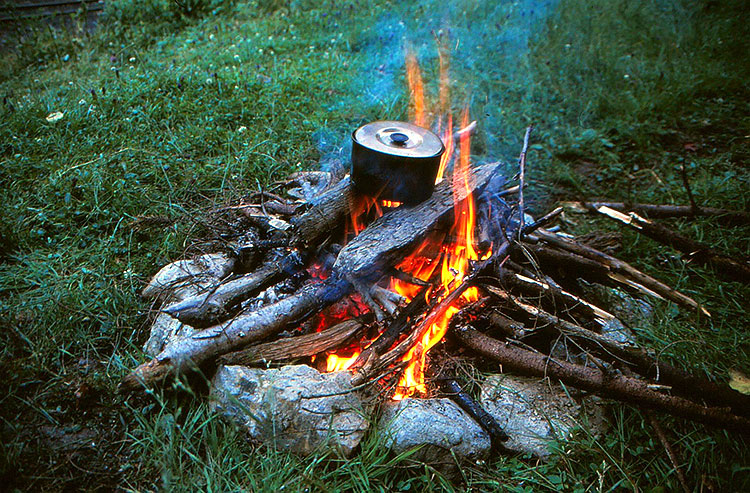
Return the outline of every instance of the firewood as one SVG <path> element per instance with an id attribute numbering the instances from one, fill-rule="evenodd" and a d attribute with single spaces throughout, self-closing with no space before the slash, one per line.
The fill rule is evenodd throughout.
<path id="1" fill-rule="evenodd" d="M 615 318 L 612 314 L 557 286 L 518 274 L 504 271 L 499 279 L 502 285 L 512 290 L 517 290 L 524 294 L 550 301 L 556 309 L 569 313 L 575 316 L 602 323 Z"/>
<path id="2" fill-rule="evenodd" d="M 149 387 L 162 381 L 166 378 L 194 368 L 203 363 L 223 354 L 236 350 L 276 334 L 291 324 L 298 323 L 340 299 L 351 291 L 351 284 L 334 276 L 322 283 L 309 284 L 296 293 L 275 303 L 263 306 L 254 311 L 240 315 L 231 320 L 188 336 L 171 340 L 159 355 L 152 360 L 139 366 L 122 380 L 120 387 L 123 392 L 132 391 L 142 386 Z"/>
<path id="3" fill-rule="evenodd" d="M 212 291 L 198 295 L 166 308 L 164 311 L 177 318 L 184 323 L 197 327 L 207 327 L 219 322 L 229 316 L 232 307 L 245 300 L 263 288 L 298 270 L 300 255 L 291 252 L 283 261 L 274 260 L 264 263 L 254 272 L 227 281 Z M 316 245 L 342 225 L 350 210 L 350 203 L 354 197 L 349 176 L 340 181 L 321 196 L 319 202 L 300 215 L 291 218 L 292 231 L 291 238 L 284 233 L 278 233 L 267 245 L 285 244 L 289 246 L 307 247 L 309 245 Z"/>
<path id="4" fill-rule="evenodd" d="M 483 356 L 499 362 L 502 366 L 503 371 L 509 371 L 523 375 L 548 378 L 562 382 L 582 390 L 595 393 L 603 397 L 610 398 L 645 408 L 652 409 L 710 425 L 720 427 L 750 436 L 750 419 L 732 414 L 727 409 L 719 407 L 706 407 L 684 398 L 660 393 L 650 387 L 648 382 L 592 368 L 577 365 L 555 359 L 549 356 L 506 344 L 491 338 L 468 326 L 463 326 L 451 332 L 459 342 Z"/>
<path id="5" fill-rule="evenodd" d="M 750 224 L 750 212 L 710 207 L 700 207 L 696 209 L 691 206 L 683 205 L 672 205 L 616 202 L 604 201 L 587 201 L 583 202 L 565 202 L 561 204 L 568 212 L 588 212 L 601 206 L 605 206 L 622 212 L 631 211 L 654 219 L 665 218 L 690 217 L 710 217 L 718 223 L 728 226 L 741 226 Z"/>
<path id="6" fill-rule="evenodd" d="M 315 355 L 333 349 L 343 347 L 354 335 L 359 333 L 364 326 L 359 320 L 350 319 L 319 332 L 306 335 L 282 339 L 270 342 L 258 344 L 239 351 L 232 352 L 219 357 L 219 363 L 227 365 L 252 365 L 262 363 L 276 362 Z"/>
<path id="7" fill-rule="evenodd" d="M 739 282 L 750 283 L 750 266 L 745 262 L 739 261 L 718 252 L 703 243 L 696 241 L 660 224 L 644 218 L 633 212 L 626 214 L 605 206 L 599 206 L 595 209 L 602 215 L 627 225 L 638 232 L 658 242 L 672 247 L 684 253 L 689 261 L 694 261 L 699 264 L 712 266 L 725 277 Z"/>
<path id="8" fill-rule="evenodd" d="M 486 411 L 471 395 L 466 392 L 456 380 L 449 378 L 440 381 L 441 387 L 448 397 L 475 420 L 490 436 L 491 447 L 496 451 L 501 452 L 506 450 L 503 444 L 509 437 L 491 414 Z"/>
<path id="9" fill-rule="evenodd" d="M 454 197 L 450 180 L 445 180 L 436 186 L 431 198 L 413 206 L 404 205 L 385 214 L 373 222 L 342 249 L 334 265 L 334 270 L 346 276 L 355 283 L 379 277 L 384 267 L 395 264 L 429 233 L 434 230 L 440 221 L 452 214 L 454 206 Z M 473 170 L 470 193 L 481 190 L 501 167 L 499 162 L 478 167 Z M 463 200 L 468 196 L 464 190 L 459 190 L 457 200 Z"/>
<path id="10" fill-rule="evenodd" d="M 624 285 L 633 287 L 648 295 L 667 299 L 687 308 L 699 310 L 705 315 L 710 316 L 709 312 L 696 301 L 633 267 L 629 264 L 623 261 L 590 247 L 540 229 L 535 234 L 535 239 L 540 239 L 549 244 L 575 254 L 598 262 L 605 265 L 610 271 L 607 277 Z"/>
<path id="11" fill-rule="evenodd" d="M 715 405 L 730 406 L 734 413 L 750 417 L 750 396 L 739 393 L 727 386 L 720 385 L 677 368 L 656 358 L 641 348 L 627 345 L 617 342 L 603 335 L 562 319 L 535 306 L 525 303 L 518 298 L 502 290 L 489 286 L 484 286 L 488 292 L 510 303 L 515 307 L 524 311 L 542 323 L 542 330 L 556 331 L 574 339 L 580 344 L 603 358 L 626 366 L 646 377 L 651 378 L 661 384 L 669 385 L 674 391 L 692 399 L 704 400 Z"/>
<path id="12" fill-rule="evenodd" d="M 303 261 L 295 251 L 280 260 L 267 261 L 259 268 L 253 272 L 225 282 L 214 289 L 188 298 L 167 307 L 162 310 L 186 324 L 198 328 L 210 327 L 231 315 L 232 308 L 249 297 L 264 286 L 300 269 Z"/>

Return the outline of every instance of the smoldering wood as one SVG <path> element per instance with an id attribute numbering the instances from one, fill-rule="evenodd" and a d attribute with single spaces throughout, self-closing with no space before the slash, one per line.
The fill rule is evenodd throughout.
<path id="1" fill-rule="evenodd" d="M 555 359 L 549 356 L 506 344 L 489 337 L 470 327 L 464 326 L 451 332 L 460 343 L 473 350 L 480 355 L 502 363 L 503 370 L 529 376 L 559 380 L 568 385 L 606 397 L 642 407 L 652 409 L 706 424 L 731 430 L 750 436 L 750 420 L 741 416 L 734 415 L 725 408 L 703 406 L 685 398 L 664 394 L 651 389 L 648 382 L 591 368 L 581 366 Z"/>
<path id="2" fill-rule="evenodd" d="M 293 231 L 290 241 L 291 246 L 304 247 L 317 246 L 343 224 L 350 212 L 351 203 L 354 199 L 354 191 L 350 177 L 346 176 L 322 194 L 318 202 L 302 213 L 295 216 L 290 220 Z"/>
<path id="3" fill-rule="evenodd" d="M 646 294 L 667 299 L 687 308 L 698 310 L 705 315 L 710 316 L 709 312 L 696 301 L 633 267 L 628 263 L 595 249 L 572 240 L 566 239 L 539 228 L 534 235 L 534 240 L 541 240 L 549 244 L 577 255 L 599 262 L 607 267 L 610 271 L 609 278 L 622 284 L 637 289 Z"/>
<path id="4" fill-rule="evenodd" d="M 188 336 L 171 340 L 159 355 L 152 360 L 139 366 L 123 379 L 119 388 L 126 393 L 142 386 L 150 387 L 170 376 L 190 370 L 223 354 L 240 349 L 252 343 L 275 335 L 289 325 L 297 324 L 347 295 L 352 287 L 347 281 L 333 276 L 324 282 L 307 285 L 294 294 L 275 303 L 263 306 L 256 310 L 237 316 L 231 320 Z"/>
<path id="5" fill-rule="evenodd" d="M 468 414 L 487 432 L 490 437 L 492 448 L 498 451 L 504 451 L 503 442 L 507 441 L 509 437 L 491 414 L 490 414 L 468 393 L 464 391 L 460 384 L 453 378 L 440 380 L 441 387 L 448 397 L 452 400 L 462 409 Z"/>
<path id="6" fill-rule="evenodd" d="M 486 290 L 501 299 L 511 303 L 515 307 L 524 311 L 542 323 L 541 330 L 556 331 L 574 339 L 579 344 L 601 357 L 614 363 L 624 365 L 636 372 L 661 384 L 670 386 L 674 392 L 681 394 L 693 400 L 702 400 L 715 406 L 729 406 L 736 414 L 750 417 L 750 396 L 739 393 L 727 386 L 718 384 L 680 369 L 660 360 L 641 348 L 617 342 L 605 336 L 558 317 L 537 307 L 524 302 L 511 294 L 488 285 Z"/>
<path id="7" fill-rule="evenodd" d="M 225 282 L 213 289 L 206 292 L 186 299 L 167 307 L 162 310 L 186 324 L 198 328 L 210 327 L 232 315 L 233 308 L 241 302 L 247 299 L 264 287 L 299 270 L 303 265 L 302 260 L 297 252 L 292 252 L 280 260 L 269 260 L 262 264 L 258 269 L 253 272 Z"/>
<path id="8" fill-rule="evenodd" d="M 750 265 L 743 261 L 739 261 L 718 252 L 707 245 L 692 239 L 660 224 L 641 217 L 635 213 L 626 214 L 604 206 L 600 206 L 595 209 L 602 215 L 626 225 L 638 232 L 658 242 L 669 246 L 685 254 L 688 261 L 693 261 L 701 265 L 710 266 L 726 278 L 743 283 L 750 283 Z"/>
<path id="9" fill-rule="evenodd" d="M 696 210 L 690 205 L 670 205 L 601 201 L 584 201 L 582 202 L 563 202 L 562 204 L 565 209 L 572 212 L 588 212 L 602 206 L 609 207 L 624 212 L 631 211 L 654 219 L 686 217 L 708 217 L 725 226 L 741 226 L 750 224 L 750 212 L 710 207 L 700 207 Z"/>
<path id="10" fill-rule="evenodd" d="M 340 252 L 333 269 L 352 280 L 372 280 L 383 272 L 383 267 L 395 264 L 439 225 L 440 221 L 452 214 L 454 206 L 454 195 L 450 180 L 445 180 L 437 185 L 430 199 L 413 206 L 404 205 L 388 212 L 376 220 L 346 245 Z M 493 175 L 500 170 L 500 163 L 492 163 L 473 169 L 470 190 L 461 190 L 457 192 L 456 201 L 465 200 L 469 193 L 476 193 L 485 186 Z"/>
<path id="11" fill-rule="evenodd" d="M 364 327 L 363 323 L 356 319 L 350 319 L 322 331 L 306 335 L 281 339 L 275 341 L 254 345 L 242 350 L 229 353 L 218 358 L 219 363 L 227 365 L 252 365 L 283 361 L 316 355 L 327 351 L 345 346 L 353 337 L 361 332 Z"/>

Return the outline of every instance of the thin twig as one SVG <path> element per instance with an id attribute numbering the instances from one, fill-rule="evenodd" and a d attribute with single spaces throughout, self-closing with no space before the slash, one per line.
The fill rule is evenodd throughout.
<path id="1" fill-rule="evenodd" d="M 684 186 L 686 190 L 691 206 L 691 210 L 694 215 L 700 215 L 700 210 L 695 201 L 689 182 L 686 169 L 684 165 L 680 165 L 681 174 Z"/>
<path id="2" fill-rule="evenodd" d="M 519 179 L 519 199 L 518 203 L 520 224 L 519 229 L 519 237 L 524 228 L 525 223 L 524 216 L 524 196 L 525 174 L 526 155 L 528 148 L 530 134 L 534 126 L 529 126 L 526 130 L 522 150 L 519 159 L 520 172 Z"/>
<path id="3" fill-rule="evenodd" d="M 659 440 L 663 446 L 671 463 L 674 468 L 678 481 L 685 493 L 689 493 L 693 491 L 688 485 L 683 471 L 681 467 L 679 458 L 670 443 L 658 420 L 652 412 L 648 410 L 643 410 L 643 412 L 647 418 Z"/>

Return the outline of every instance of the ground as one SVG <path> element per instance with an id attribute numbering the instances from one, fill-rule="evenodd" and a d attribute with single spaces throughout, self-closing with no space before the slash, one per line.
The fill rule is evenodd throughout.
<path id="1" fill-rule="evenodd" d="M 206 229 L 202 214 L 299 169 L 311 169 L 340 156 L 350 130 L 370 120 L 407 118 L 409 107 L 403 72 L 404 46 L 409 43 L 421 59 L 428 92 L 436 100 L 438 66 L 432 32 L 453 50 L 451 69 L 454 114 L 466 103 L 481 127 L 473 148 L 478 161 L 499 158 L 513 163 L 526 125 L 535 124 L 529 161 L 533 213 L 543 212 L 557 200 L 593 197 L 661 203 L 688 204 L 678 167 L 686 166 L 698 204 L 748 210 L 750 121 L 750 66 L 744 41 L 750 35 L 741 1 L 634 1 L 588 2 L 583 0 L 492 2 L 390 2 L 266 0 L 245 3 L 211 0 L 111 0 L 93 33 L 75 29 L 76 16 L 62 31 L 31 22 L 0 36 L 0 201 L 0 314 L 0 417 L 2 421 L 2 484 L 22 490 L 321 490 L 615 490 L 673 491 L 679 488 L 671 464 L 640 411 L 627 406 L 614 407 L 612 432 L 598 440 L 583 433 L 549 464 L 511 457 L 466 467 L 462 482 L 448 482 L 428 466 L 386 454 L 375 435 L 368 437 L 360 455 L 346 463 L 334 457 L 297 458 L 247 443 L 241 433 L 215 419 L 187 387 L 123 399 L 114 392 L 121 376 L 146 358 L 140 349 L 148 334 L 149 306 L 137 296 L 144 282 L 163 264 L 179 257 Z M 746 285 L 720 281 L 712 270 L 685 264 L 675 252 L 626 232 L 621 256 L 704 303 L 714 315 L 710 321 L 659 303 L 655 323 L 638 331 L 639 341 L 675 364 L 726 382 L 729 368 L 750 373 Z M 702 491 L 750 490 L 750 448 L 741 436 L 666 417 L 658 417 L 681 453 L 689 484 Z M 706 219 L 673 221 L 668 224 L 735 257 L 749 256 L 748 226 L 728 228 Z M 579 233 L 614 228 L 609 223 L 574 216 L 568 228 Z"/>

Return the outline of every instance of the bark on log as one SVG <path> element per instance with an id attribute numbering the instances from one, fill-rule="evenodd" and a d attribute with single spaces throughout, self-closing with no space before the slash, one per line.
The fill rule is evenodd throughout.
<path id="1" fill-rule="evenodd" d="M 339 254 L 334 266 L 334 270 L 346 276 L 356 284 L 357 280 L 371 280 L 383 272 L 383 267 L 394 264 L 419 242 L 435 229 L 439 222 L 453 212 L 454 200 L 451 180 L 445 180 L 436 187 L 431 198 L 415 206 L 402 206 L 385 214 L 371 224 L 344 247 Z M 477 167 L 473 170 L 470 188 L 471 193 L 482 189 L 500 168 L 500 162 Z M 456 198 L 459 202 L 467 197 L 466 190 L 459 190 Z"/>
<path id="2" fill-rule="evenodd" d="M 640 271 L 623 261 L 592 248 L 574 241 L 563 238 L 559 236 L 540 229 L 535 234 L 535 239 L 540 239 L 545 242 L 577 255 L 600 262 L 610 269 L 609 277 L 625 285 L 629 285 L 651 295 L 665 298 L 678 304 L 693 309 L 698 309 L 705 315 L 710 316 L 709 312 L 696 301 Z"/>
<path id="3" fill-rule="evenodd" d="M 714 250 L 707 245 L 687 237 L 669 228 L 641 217 L 635 213 L 626 214 L 604 206 L 596 207 L 597 212 L 609 218 L 627 225 L 636 231 L 658 242 L 672 247 L 685 254 L 689 261 L 694 261 L 698 264 L 712 266 L 725 277 L 739 282 L 750 283 L 750 267 L 747 263 L 738 261 Z"/>
<path id="4" fill-rule="evenodd" d="M 299 254 L 292 252 L 279 261 L 270 261 L 266 262 L 253 272 L 228 281 L 209 291 L 186 299 L 167 307 L 162 310 L 183 323 L 198 328 L 203 328 L 212 326 L 231 315 L 232 308 L 241 302 L 247 299 L 263 287 L 280 279 L 286 275 L 290 275 L 301 268 L 303 264 Z"/>
<path id="5" fill-rule="evenodd" d="M 452 331 L 456 338 L 463 344 L 481 355 L 500 362 L 504 371 L 508 370 L 520 374 L 537 377 L 547 377 L 581 389 L 638 406 L 667 413 L 699 422 L 732 430 L 750 436 L 750 420 L 730 413 L 727 409 L 715 407 L 705 407 L 684 398 L 663 394 L 651 389 L 647 382 L 615 374 L 608 374 L 598 369 L 584 367 L 557 360 L 545 355 L 505 344 L 484 335 L 473 329 L 465 327 Z"/>
<path id="6" fill-rule="evenodd" d="M 351 291 L 351 286 L 347 281 L 333 277 L 324 282 L 307 285 L 298 292 L 273 304 L 264 306 L 255 311 L 240 315 L 231 320 L 188 336 L 170 341 L 161 353 L 151 361 L 141 365 L 124 378 L 119 386 L 124 393 L 144 386 L 148 387 L 168 377 L 193 368 L 222 354 L 238 349 L 276 334 L 291 324 L 300 322 L 340 299 Z"/>
<path id="7" fill-rule="evenodd" d="M 712 405 L 730 406 L 735 414 L 750 417 L 750 396 L 739 393 L 729 387 L 712 382 L 706 378 L 696 376 L 659 360 L 641 348 L 619 343 L 603 335 L 562 319 L 522 301 L 510 294 L 491 286 L 485 286 L 487 291 L 510 303 L 517 308 L 524 311 L 544 324 L 542 330 L 557 331 L 574 339 L 580 344 L 606 360 L 624 364 L 641 375 L 654 380 L 658 383 L 670 386 L 677 393 L 694 400 L 699 400 Z"/>
<path id="8" fill-rule="evenodd" d="M 249 365 L 282 361 L 298 358 L 312 356 L 329 350 L 343 347 L 347 342 L 365 326 L 357 319 L 349 319 L 323 331 L 302 336 L 281 339 L 271 342 L 254 345 L 245 349 L 224 355 L 219 358 L 219 363 L 227 365 Z"/>
<path id="9" fill-rule="evenodd" d="M 623 212 L 630 211 L 653 218 L 700 217 L 709 217 L 726 226 L 741 226 L 750 224 L 750 212 L 708 207 L 698 207 L 696 211 L 692 206 L 680 205 L 669 205 L 615 202 L 584 201 L 586 202 L 563 202 L 562 206 L 567 210 L 575 212 L 587 212 L 600 206 L 606 206 Z"/>
<path id="10" fill-rule="evenodd" d="M 350 212 L 350 208 L 355 194 L 349 175 L 321 195 L 319 202 L 301 214 L 290 219 L 293 230 L 291 245 L 299 247 L 317 246 L 323 240 L 344 223 Z"/>

